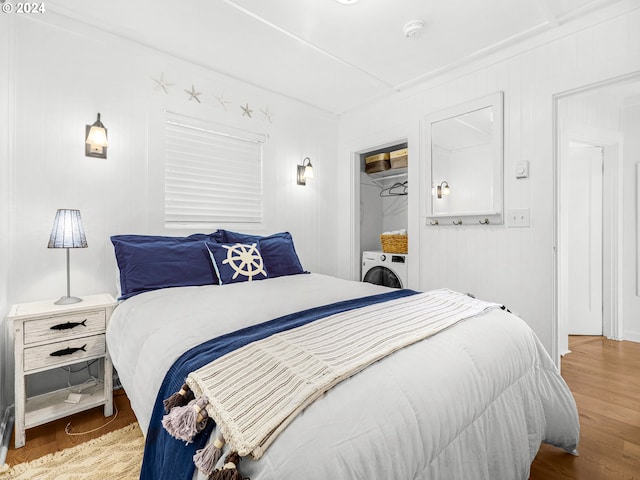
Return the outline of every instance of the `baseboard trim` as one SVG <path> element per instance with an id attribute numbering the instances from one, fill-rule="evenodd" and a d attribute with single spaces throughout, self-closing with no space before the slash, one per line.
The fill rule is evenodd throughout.
<path id="1" fill-rule="evenodd" d="M 1 424 L 0 425 L 0 466 L 4 465 L 8 451 L 9 444 L 14 422 L 14 408 L 13 403 L 5 409 Z"/>
<path id="2" fill-rule="evenodd" d="M 640 342 L 640 333 L 634 332 L 625 331 L 624 333 L 623 340 L 626 340 L 636 342 Z"/>

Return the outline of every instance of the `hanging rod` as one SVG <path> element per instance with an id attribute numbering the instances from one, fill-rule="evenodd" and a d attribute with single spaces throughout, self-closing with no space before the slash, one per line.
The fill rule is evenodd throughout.
<path id="1" fill-rule="evenodd" d="M 408 181 L 403 182 L 395 182 L 391 187 L 383 188 L 380 192 L 380 197 L 404 196 L 408 195 Z M 397 188 L 398 189 L 403 189 L 402 192 L 394 192 L 392 191 Z"/>

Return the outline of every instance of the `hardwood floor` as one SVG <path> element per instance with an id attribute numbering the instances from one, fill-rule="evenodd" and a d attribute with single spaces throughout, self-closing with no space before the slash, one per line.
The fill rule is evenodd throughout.
<path id="1" fill-rule="evenodd" d="M 572 352 L 562 358 L 562 373 L 576 400 L 580 414 L 581 436 L 579 447 L 580 456 L 576 457 L 554 447 L 543 445 L 532 465 L 530 480 L 640 480 L 640 343 L 611 341 L 600 337 L 570 337 L 569 345 Z M 117 391 L 114 396 L 119 413 L 116 421 L 93 433 L 80 436 L 67 436 L 64 430 L 67 423 L 72 422 L 72 431 L 87 431 L 108 422 L 102 415 L 102 409 L 98 408 L 28 430 L 26 447 L 16 450 L 12 444 L 7 456 L 7 464 L 12 465 L 34 459 L 46 454 L 69 447 L 132 423 L 135 419 L 124 391 Z"/>
<path id="2" fill-rule="evenodd" d="M 602 337 L 572 336 L 569 341 L 570 354 L 563 356 L 561 364 L 562 374 L 576 400 L 580 417 L 581 436 L 578 448 L 579 456 L 575 457 L 549 445 L 543 445 L 532 465 L 530 480 L 576 479 L 581 480 L 640 479 L 640 343 L 608 340 Z"/>
<path id="3" fill-rule="evenodd" d="M 15 450 L 14 443 L 16 437 L 12 436 L 11 443 L 7 454 L 6 463 L 11 466 L 38 458 L 44 455 L 65 449 L 100 436 L 128 425 L 136 421 L 136 419 L 124 390 L 116 390 L 114 394 L 114 404 L 118 411 L 118 415 L 114 421 L 94 432 L 81 435 L 66 435 L 65 430 L 66 424 L 71 423 L 70 432 L 84 432 L 98 428 L 110 421 L 113 417 L 103 417 L 103 407 L 97 407 L 87 411 L 33 428 L 26 431 L 26 446 Z"/>

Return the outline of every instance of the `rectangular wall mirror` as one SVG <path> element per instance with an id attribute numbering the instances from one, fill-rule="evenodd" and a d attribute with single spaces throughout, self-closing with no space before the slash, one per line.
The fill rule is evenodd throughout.
<path id="1" fill-rule="evenodd" d="M 502 224 L 503 185 L 503 92 L 497 93 L 427 115 L 425 123 L 425 151 L 429 153 L 430 166 L 427 170 L 430 175 L 431 193 L 427 202 L 428 220 L 431 225 L 465 225 Z"/>

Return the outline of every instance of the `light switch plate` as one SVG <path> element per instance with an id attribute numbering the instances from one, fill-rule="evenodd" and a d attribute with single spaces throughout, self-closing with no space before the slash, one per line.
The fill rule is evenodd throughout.
<path id="1" fill-rule="evenodd" d="M 520 161 L 516 163 L 515 168 L 515 175 L 517 179 L 524 178 L 528 178 L 529 174 L 529 162 L 527 161 Z"/>

